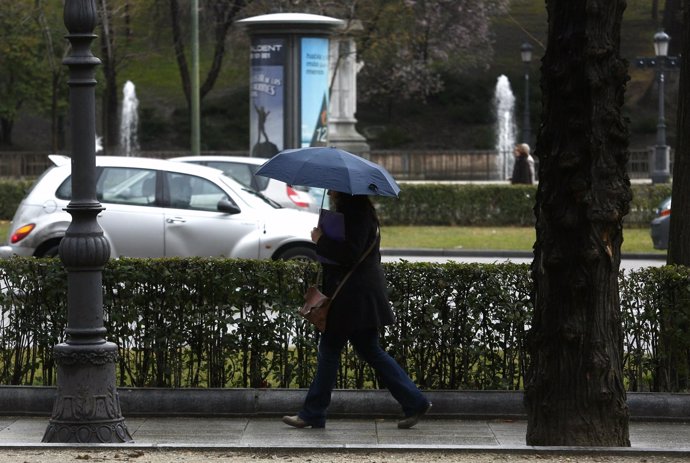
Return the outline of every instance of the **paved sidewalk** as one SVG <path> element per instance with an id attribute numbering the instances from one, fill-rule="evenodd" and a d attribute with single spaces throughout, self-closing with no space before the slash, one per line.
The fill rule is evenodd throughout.
<path id="1" fill-rule="evenodd" d="M 401 450 L 486 451 L 504 453 L 528 453 L 539 452 L 616 454 L 620 455 L 651 454 L 690 457 L 690 423 L 670 422 L 630 421 L 631 448 L 602 448 L 530 447 L 525 445 L 526 420 L 483 420 L 425 419 L 411 430 L 399 430 L 395 419 L 330 419 L 325 429 L 296 429 L 284 425 L 279 418 L 163 418 L 150 418 L 126 418 L 127 426 L 135 441 L 126 447 L 146 449 L 223 449 L 232 450 L 263 449 L 378 450 L 382 451 Z M 84 447 L 84 445 L 42 444 L 41 439 L 48 423 L 49 417 L 18 417 L 0 416 L 0 450 L 7 449 Z M 121 446 L 124 444 L 104 444 L 97 447 Z"/>

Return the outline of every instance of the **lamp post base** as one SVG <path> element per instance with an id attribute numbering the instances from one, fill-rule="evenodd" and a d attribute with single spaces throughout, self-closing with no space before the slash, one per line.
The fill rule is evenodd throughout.
<path id="1" fill-rule="evenodd" d="M 670 172 L 670 147 L 667 145 L 656 145 L 653 150 L 650 162 L 650 177 L 653 184 L 662 183 L 668 183 L 671 177 Z"/>
<path id="2" fill-rule="evenodd" d="M 76 345 L 63 343 L 55 346 L 54 351 L 58 371 L 57 394 L 51 418 L 42 440 L 45 443 L 116 443 L 133 442 L 121 412 L 115 377 L 115 364 L 117 357 L 117 346 L 113 343 L 106 342 L 101 344 Z"/>

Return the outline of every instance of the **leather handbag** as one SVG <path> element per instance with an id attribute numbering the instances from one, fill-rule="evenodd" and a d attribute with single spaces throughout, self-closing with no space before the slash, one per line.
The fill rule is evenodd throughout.
<path id="1" fill-rule="evenodd" d="M 303 305 L 299 310 L 299 314 L 310 322 L 321 332 L 325 332 L 328 313 L 332 301 L 337 295 L 344 284 L 349 278 L 355 269 L 366 257 L 373 249 L 378 239 L 379 233 L 377 228 L 377 234 L 374 240 L 367 250 L 341 281 L 335 291 L 333 296 L 329 297 L 323 294 L 316 285 L 310 285 L 304 296 L 305 301 Z"/>
<path id="2" fill-rule="evenodd" d="M 314 285 L 311 285 L 307 290 L 304 296 L 305 301 L 303 306 L 299 310 L 299 314 L 313 324 L 320 332 L 324 332 L 328 313 L 332 299 L 324 294 Z"/>

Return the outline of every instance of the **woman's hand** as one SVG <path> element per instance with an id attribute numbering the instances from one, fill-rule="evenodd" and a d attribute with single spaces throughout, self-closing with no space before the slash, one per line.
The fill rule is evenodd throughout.
<path id="1" fill-rule="evenodd" d="M 322 230 L 320 228 L 316 227 L 314 227 L 311 232 L 311 238 L 314 243 L 317 243 L 323 234 Z"/>

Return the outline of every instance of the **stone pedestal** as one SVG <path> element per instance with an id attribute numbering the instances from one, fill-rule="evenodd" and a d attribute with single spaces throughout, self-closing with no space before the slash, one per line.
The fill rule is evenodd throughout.
<path id="1" fill-rule="evenodd" d="M 364 136 L 357 132 L 355 125 L 357 121 L 355 117 L 357 96 L 356 76 L 362 65 L 356 61 L 356 45 L 354 39 L 350 37 L 342 37 L 331 40 L 330 49 L 331 76 L 334 76 L 329 107 L 329 145 L 360 155 L 365 155 L 370 152 L 370 148 Z"/>
<path id="2" fill-rule="evenodd" d="M 57 398 L 54 403 L 51 420 L 43 438 L 43 442 L 76 443 L 119 443 L 132 441 L 121 412 L 118 393 L 116 389 L 115 364 L 117 357 L 117 346 L 112 343 L 105 343 L 98 346 L 88 345 L 82 346 L 63 343 L 54 347 L 54 355 L 58 368 Z"/>

